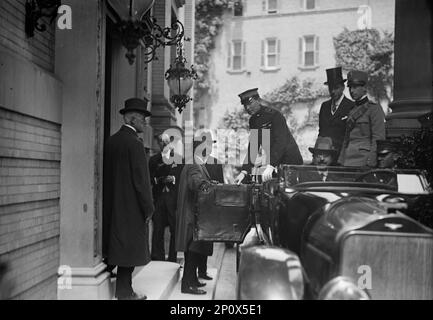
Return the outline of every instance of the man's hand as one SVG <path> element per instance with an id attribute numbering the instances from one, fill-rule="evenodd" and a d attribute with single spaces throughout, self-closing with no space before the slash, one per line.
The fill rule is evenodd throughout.
<path id="1" fill-rule="evenodd" d="M 243 181 L 246 176 L 246 171 L 242 171 L 235 179 L 235 184 L 240 185 L 242 181 Z"/>
<path id="2" fill-rule="evenodd" d="M 199 190 L 200 188 L 200 191 L 207 193 L 209 190 L 209 186 L 210 188 L 211 183 L 206 181 L 207 182 L 204 182 L 201 184 Z"/>
<path id="3" fill-rule="evenodd" d="M 273 166 L 269 165 L 267 165 L 265 170 L 264 171 L 262 175 L 262 178 L 263 182 L 264 182 L 268 181 L 272 179 L 272 175 L 275 170 L 275 168 Z"/>
<path id="4" fill-rule="evenodd" d="M 165 183 L 173 183 L 175 178 L 173 177 L 175 176 L 170 175 L 165 178 Z"/>

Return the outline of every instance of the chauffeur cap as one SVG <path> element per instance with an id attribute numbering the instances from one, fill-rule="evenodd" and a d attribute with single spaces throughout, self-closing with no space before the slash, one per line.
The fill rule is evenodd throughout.
<path id="1" fill-rule="evenodd" d="M 366 72 L 355 70 L 353 70 L 349 72 L 347 76 L 348 80 L 348 87 L 350 87 L 352 85 L 366 85 L 368 81 L 368 75 Z"/>
<path id="2" fill-rule="evenodd" d="M 240 97 L 242 105 L 243 104 L 248 104 L 251 100 L 253 98 L 258 98 L 259 96 L 258 92 L 258 88 L 254 88 L 243 92 L 238 95 Z"/>

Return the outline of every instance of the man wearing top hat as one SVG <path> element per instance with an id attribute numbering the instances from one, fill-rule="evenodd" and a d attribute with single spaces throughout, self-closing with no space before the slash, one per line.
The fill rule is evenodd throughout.
<path id="1" fill-rule="evenodd" d="M 250 114 L 249 125 L 249 129 L 259 129 L 258 142 L 258 146 L 261 147 L 261 129 L 270 129 L 270 153 L 269 160 L 262 175 L 263 182 L 271 179 L 273 173 L 278 165 L 283 164 L 287 164 L 300 165 L 304 163 L 297 144 L 292 135 L 287 125 L 286 120 L 280 111 L 270 106 L 268 102 L 260 98 L 257 87 L 238 94 L 246 111 Z M 242 168 L 241 172 L 235 180 L 235 183 L 241 183 L 242 181 L 251 170 L 256 159 L 249 159 L 250 153 L 250 145 L 248 148 L 247 161 Z"/>
<path id="2" fill-rule="evenodd" d="M 103 194 L 103 253 L 107 260 L 108 265 L 117 266 L 117 275 L 115 296 L 121 300 L 128 300 L 145 299 L 146 296 L 135 293 L 132 287 L 132 274 L 134 267 L 146 265 L 150 260 L 148 241 L 148 222 L 152 216 L 154 209 L 148 166 L 148 161 L 143 144 L 139 138 L 138 133 L 144 132 L 145 118 L 151 115 L 147 108 L 147 99 L 132 98 L 125 101 L 125 106 L 120 111 L 124 119 L 124 124 L 119 131 L 110 137 L 105 144 L 104 153 Z"/>
<path id="3" fill-rule="evenodd" d="M 349 113 L 346 126 L 346 131 L 342 148 L 338 161 L 343 166 L 376 167 L 377 156 L 376 152 L 377 148 L 376 141 L 385 139 L 385 115 L 381 107 L 377 104 L 370 102 L 367 96 L 367 87 L 368 77 L 367 73 L 356 70 L 348 72 L 348 85 L 350 94 L 355 101 L 355 106 Z"/>
<path id="4" fill-rule="evenodd" d="M 341 67 L 326 69 L 327 76 L 327 80 L 324 84 L 328 86 L 329 94 L 330 92 L 331 99 L 324 102 L 321 106 L 319 116 L 319 137 L 329 137 L 331 138 L 336 149 L 337 157 L 340 153 L 346 129 L 346 123 L 349 113 L 355 105 L 350 99 L 346 98 L 343 92 L 345 88 L 344 84 L 347 79 L 343 79 Z"/>

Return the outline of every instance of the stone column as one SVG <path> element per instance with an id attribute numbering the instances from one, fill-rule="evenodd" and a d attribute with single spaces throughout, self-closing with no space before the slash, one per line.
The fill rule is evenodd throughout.
<path id="1" fill-rule="evenodd" d="M 392 111 L 387 118 L 387 136 L 391 137 L 403 134 L 409 135 L 415 130 L 421 127 L 418 117 L 432 111 L 433 101 L 432 56 L 432 5 L 430 0 L 396 0 L 395 43 L 395 59 L 394 68 L 395 72 L 394 81 L 394 100 L 390 105 Z"/>
<path id="2" fill-rule="evenodd" d="M 56 30 L 56 74 L 63 84 L 62 137 L 60 219 L 60 268 L 67 278 L 62 277 L 58 292 L 58 299 L 107 299 L 111 298 L 109 273 L 105 272 L 106 267 L 101 261 L 101 235 L 102 183 L 102 162 L 104 87 L 105 32 L 105 19 L 103 1 L 66 0 L 61 2 L 72 7 L 72 30 Z"/>

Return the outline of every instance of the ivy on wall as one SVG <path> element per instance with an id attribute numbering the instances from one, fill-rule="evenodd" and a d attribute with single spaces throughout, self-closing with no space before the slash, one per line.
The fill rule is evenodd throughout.
<path id="1" fill-rule="evenodd" d="M 209 71 L 210 64 L 211 52 L 215 47 L 215 40 L 224 22 L 223 19 L 223 15 L 228 9 L 232 1 L 228 0 L 197 0 L 195 8 L 195 34 L 194 63 L 199 78 L 195 81 L 194 100 L 197 101 L 202 97 L 209 93 L 211 86 Z"/>
<path id="2" fill-rule="evenodd" d="M 368 90 L 370 95 L 378 102 L 383 101 L 391 102 L 393 97 L 393 66 L 394 38 L 393 34 L 385 31 L 382 36 L 377 29 L 369 29 L 349 31 L 346 27 L 342 32 L 333 39 L 336 56 L 336 65 L 340 66 L 347 71 L 355 69 L 364 71 L 369 74 Z"/>

